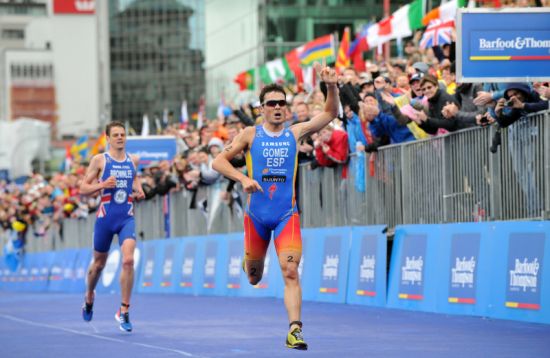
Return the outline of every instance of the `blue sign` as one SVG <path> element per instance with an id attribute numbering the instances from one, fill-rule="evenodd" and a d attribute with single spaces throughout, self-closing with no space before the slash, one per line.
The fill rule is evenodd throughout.
<path id="1" fill-rule="evenodd" d="M 218 242 L 216 241 L 209 240 L 206 244 L 204 261 L 203 272 L 203 292 L 213 291 L 216 287 L 216 270 L 218 251 Z"/>
<path id="2" fill-rule="evenodd" d="M 338 294 L 338 278 L 339 274 L 342 274 L 342 268 L 340 264 L 340 258 L 341 236 L 328 236 L 325 240 L 323 259 L 323 263 L 321 273 L 321 286 L 318 292 L 325 294 Z"/>
<path id="3" fill-rule="evenodd" d="M 179 291 L 187 293 L 194 293 L 195 286 L 193 277 L 197 276 L 193 274 L 197 271 L 197 259 L 196 261 L 197 246 L 196 242 L 192 241 L 186 237 L 183 242 L 183 258 L 179 272 Z"/>
<path id="4" fill-rule="evenodd" d="M 451 242 L 449 288 L 448 302 L 456 304 L 476 304 L 476 293 L 477 271 L 480 246 L 480 233 L 474 233 L 472 234 L 457 234 L 453 235 Z"/>
<path id="5" fill-rule="evenodd" d="M 400 263 L 400 270 L 398 292 L 399 299 L 412 300 L 424 300 L 424 264 L 426 261 L 426 255 L 427 239 L 425 235 L 408 235 L 404 240 Z"/>
<path id="6" fill-rule="evenodd" d="M 515 8 L 498 11 L 483 9 L 461 9 L 458 14 L 457 31 L 458 38 L 457 45 L 457 82 L 527 82 L 535 80 L 550 80 L 550 10 L 541 8 L 521 9 Z"/>
<path id="7" fill-rule="evenodd" d="M 148 241 L 144 246 L 144 260 L 142 274 L 141 285 L 139 288 L 141 292 L 151 292 L 148 288 L 152 288 L 154 283 L 154 277 L 156 262 L 156 250 L 157 248 L 154 241 Z"/>
<path id="8" fill-rule="evenodd" d="M 545 233 L 514 233 L 510 235 L 509 242 L 507 273 L 506 306 L 509 308 L 539 310 L 541 307 L 541 294 L 542 278 L 544 255 L 545 237 Z"/>
<path id="9" fill-rule="evenodd" d="M 228 243 L 229 246 L 228 251 L 227 284 L 228 293 L 230 294 L 233 292 L 238 291 L 241 287 L 242 259 L 243 261 L 243 245 L 242 241 L 238 240 L 229 240 Z"/>
<path id="10" fill-rule="evenodd" d="M 175 136 L 160 136 L 138 137 L 131 136 L 127 138 L 126 151 L 131 154 L 137 155 L 140 159 L 139 163 L 140 167 L 145 167 L 152 162 L 165 160 L 172 161 L 176 155 L 177 151 Z"/>
<path id="11" fill-rule="evenodd" d="M 384 306 L 386 302 L 386 273 L 387 239 L 384 233 L 385 226 L 379 225 L 380 226 L 356 227 L 352 227 L 352 238 L 349 263 L 349 272 L 347 302 L 350 303 L 380 306 Z"/>
<path id="12" fill-rule="evenodd" d="M 164 250 L 164 259 L 160 261 L 162 264 L 162 268 L 160 286 L 161 289 L 160 292 L 173 292 L 174 290 L 172 281 L 177 245 L 177 241 L 171 239 L 165 241 Z"/>

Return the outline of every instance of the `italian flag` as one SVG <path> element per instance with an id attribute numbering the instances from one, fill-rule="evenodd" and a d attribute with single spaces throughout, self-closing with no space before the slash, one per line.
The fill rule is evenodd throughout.
<path id="1" fill-rule="evenodd" d="M 253 90 L 255 81 L 254 74 L 254 69 L 250 69 L 250 70 L 239 73 L 235 78 L 233 81 L 239 85 L 239 89 L 240 91 L 247 90 Z"/>
<path id="2" fill-rule="evenodd" d="M 439 19 L 442 23 L 451 20 L 455 20 L 458 7 L 466 7 L 467 0 L 451 0 L 443 4 L 427 13 L 422 19 L 422 23 L 425 27 L 433 20 Z"/>
<path id="3" fill-rule="evenodd" d="M 268 62 L 260 68 L 259 72 L 261 81 L 265 84 L 286 82 L 293 79 L 293 75 L 285 58 L 280 58 Z"/>
<path id="4" fill-rule="evenodd" d="M 389 17 L 382 20 L 369 28 L 367 38 L 369 48 L 373 48 L 390 40 L 400 38 L 411 36 L 414 30 L 423 27 L 422 20 L 425 13 L 425 0 L 416 0 L 400 8 Z"/>

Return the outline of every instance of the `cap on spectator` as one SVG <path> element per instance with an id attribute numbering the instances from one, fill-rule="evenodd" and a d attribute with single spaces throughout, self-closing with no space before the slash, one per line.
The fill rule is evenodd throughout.
<path id="1" fill-rule="evenodd" d="M 429 67 L 426 63 L 422 62 L 415 62 L 412 67 L 416 70 L 420 72 L 425 74 L 428 73 L 429 69 Z"/>
<path id="2" fill-rule="evenodd" d="M 409 81 L 409 83 L 411 83 L 415 81 L 420 81 L 422 78 L 423 77 L 421 73 L 416 73 L 412 75 Z"/>
<path id="3" fill-rule="evenodd" d="M 213 146 L 217 146 L 221 149 L 223 149 L 223 142 L 220 138 L 214 137 L 209 141 L 208 145 L 208 149 L 209 148 Z"/>

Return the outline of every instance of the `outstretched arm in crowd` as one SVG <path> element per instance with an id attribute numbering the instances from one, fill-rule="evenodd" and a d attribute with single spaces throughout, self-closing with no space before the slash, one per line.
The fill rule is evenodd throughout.
<path id="1" fill-rule="evenodd" d="M 320 73 L 321 80 L 327 84 L 327 94 L 324 111 L 314 117 L 309 121 L 296 124 L 291 127 L 293 131 L 298 138 L 299 139 L 306 137 L 311 134 L 317 132 L 323 128 L 335 118 L 338 116 L 338 107 L 339 101 L 337 83 L 337 75 L 334 69 L 325 66 L 323 69 L 316 72 Z"/>
<path id="2" fill-rule="evenodd" d="M 104 164 L 104 157 L 101 153 L 93 157 L 91 161 L 87 171 L 84 179 L 80 187 L 80 195 L 91 195 L 95 194 L 101 190 L 108 188 L 114 188 L 116 185 L 116 178 L 113 176 L 111 176 L 106 180 L 102 182 L 98 181 L 99 176 Z"/>

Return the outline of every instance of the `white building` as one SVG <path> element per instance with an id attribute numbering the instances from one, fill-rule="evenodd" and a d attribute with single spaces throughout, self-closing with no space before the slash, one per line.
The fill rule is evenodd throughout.
<path id="1" fill-rule="evenodd" d="M 0 84 L 1 88 L 0 113 L 0 120 L 12 120 L 23 116 L 37 118 L 51 123 L 57 137 L 98 133 L 110 116 L 109 43 L 107 2 L 91 0 L 66 0 L 0 1 Z"/>

